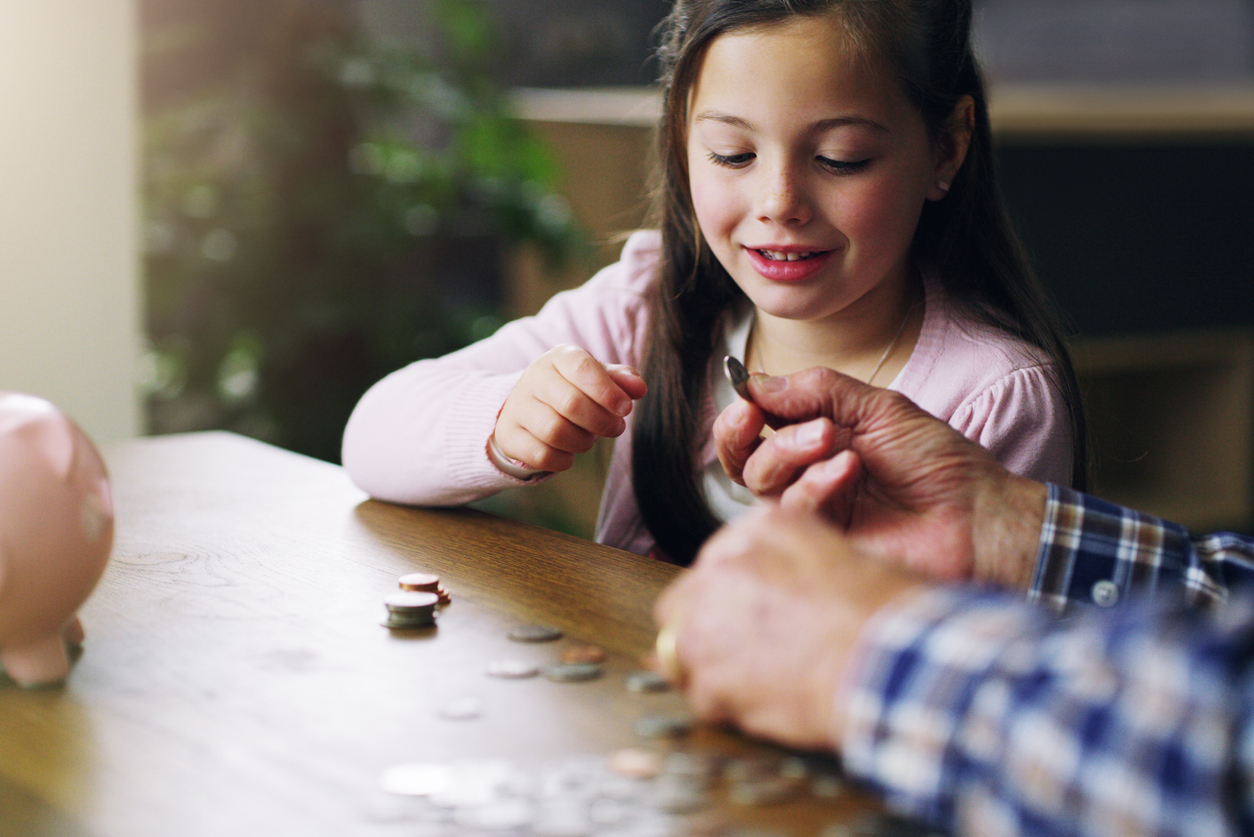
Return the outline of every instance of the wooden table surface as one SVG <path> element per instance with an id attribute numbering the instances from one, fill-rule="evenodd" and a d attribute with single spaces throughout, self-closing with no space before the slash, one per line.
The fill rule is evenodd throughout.
<path id="1" fill-rule="evenodd" d="M 739 755 L 777 752 L 723 730 L 699 727 L 688 737 L 664 744 L 636 736 L 636 719 L 684 710 L 680 694 L 633 694 L 623 683 L 652 643 L 651 602 L 678 570 L 665 564 L 528 525 L 467 510 L 418 510 L 368 500 L 338 468 L 224 432 L 136 440 L 105 449 L 116 499 L 117 531 L 112 561 L 81 614 L 88 637 L 66 685 L 34 691 L 0 683 L 0 834 L 28 837 L 188 837 L 192 835 L 403 835 L 456 833 L 417 819 L 417 808 L 379 788 L 379 772 L 394 764 L 497 757 L 526 768 L 581 754 L 603 756 L 625 747 Z M 804 796 L 769 808 L 733 804 L 716 787 L 711 808 L 696 819 L 771 826 L 779 834 L 813 834 L 864 809 L 867 801 L 849 795 L 832 802 Z M 398 575 L 419 569 L 440 573 L 453 598 L 433 630 L 394 634 L 381 625 L 383 596 L 396 589 Z M 604 678 L 583 684 L 489 678 L 483 672 L 489 660 L 511 658 L 547 663 L 575 639 L 610 649 Z M 506 639 L 509 628 L 532 620 L 557 625 L 568 637 L 557 644 L 520 644 Z M 464 696 L 482 701 L 481 718 L 447 721 L 438 710 Z"/>

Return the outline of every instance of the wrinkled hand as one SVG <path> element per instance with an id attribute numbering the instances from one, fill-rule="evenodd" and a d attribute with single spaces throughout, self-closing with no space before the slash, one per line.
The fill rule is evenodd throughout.
<path id="1" fill-rule="evenodd" d="M 1043 485 L 1010 474 L 991 454 L 895 392 L 869 386 L 829 369 L 814 368 L 783 377 L 754 376 L 749 382 L 754 404 L 739 399 L 718 417 L 714 429 L 720 460 L 729 475 L 762 497 L 778 499 L 785 507 L 819 512 L 844 529 L 855 549 L 944 580 L 971 578 L 1022 589 L 1030 583 L 1047 491 Z M 764 423 L 763 409 L 790 422 L 766 440 L 758 438 Z"/>
<path id="2" fill-rule="evenodd" d="M 694 712 L 704 720 L 734 723 L 746 732 L 800 748 L 828 748 L 838 745 L 842 721 L 836 700 L 855 642 L 866 621 L 885 604 L 922 583 L 913 573 L 860 556 L 838 529 L 814 515 L 770 507 L 741 518 L 717 532 L 704 546 L 693 568 L 663 593 L 654 610 L 658 624 L 677 626 L 676 653 L 684 672 L 684 687 Z"/>
<path id="3" fill-rule="evenodd" d="M 536 470 L 556 472 L 571 468 L 576 454 L 591 450 L 598 437 L 617 437 L 623 433 L 634 401 L 644 396 L 647 387 L 639 373 L 627 366 L 601 363 L 584 349 L 571 345 L 560 345 L 542 355 L 529 365 L 509 395 L 499 414 L 494 432 L 496 443 L 503 454 Z"/>

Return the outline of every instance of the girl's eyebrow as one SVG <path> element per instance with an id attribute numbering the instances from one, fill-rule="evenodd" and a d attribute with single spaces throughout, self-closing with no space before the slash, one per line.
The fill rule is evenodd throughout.
<path id="1" fill-rule="evenodd" d="M 850 126 L 865 127 L 885 133 L 891 133 L 890 129 L 882 123 L 860 116 L 853 115 L 825 119 L 818 121 L 811 126 L 812 133 L 819 133 L 837 128 Z M 755 130 L 753 124 L 740 117 L 729 114 L 713 111 L 706 111 L 694 116 L 694 123 L 710 121 L 749 131 Z"/>

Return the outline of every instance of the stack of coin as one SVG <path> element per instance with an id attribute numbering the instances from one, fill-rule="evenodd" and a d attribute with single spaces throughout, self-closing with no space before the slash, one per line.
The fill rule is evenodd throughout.
<path id="1" fill-rule="evenodd" d="M 451 602 L 451 598 L 447 591 L 440 582 L 440 577 L 435 574 L 423 572 L 415 572 L 401 576 L 399 582 L 400 590 L 414 592 L 428 592 L 437 595 L 439 605 L 446 605 Z"/>
<path id="2" fill-rule="evenodd" d="M 437 594 L 428 592 L 402 591 L 385 596 L 384 602 L 388 612 L 388 618 L 383 624 L 390 629 L 406 629 L 434 626 L 436 618 L 435 608 L 439 600 Z"/>

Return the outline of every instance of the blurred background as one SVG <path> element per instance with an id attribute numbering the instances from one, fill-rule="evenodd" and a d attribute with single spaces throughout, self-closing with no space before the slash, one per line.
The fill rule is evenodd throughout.
<path id="1" fill-rule="evenodd" d="M 657 114 L 653 30 L 670 6 L 666 0 L 57 0 L 11 0 L 0 7 L 0 311 L 0 388 L 32 392 L 57 402 L 102 443 L 142 434 L 227 429 L 333 462 L 350 407 L 374 380 L 414 359 L 439 355 L 487 334 L 615 259 L 622 234 L 645 223 L 652 126 Z M 1099 492 L 1196 526 L 1250 529 L 1254 505 L 1254 0 L 977 0 L 977 42 L 987 70 L 1004 192 L 1039 272 L 1063 315 L 1081 370 L 1093 430 Z M 590 536 L 606 449 L 537 490 L 505 493 L 486 507 Z"/>

